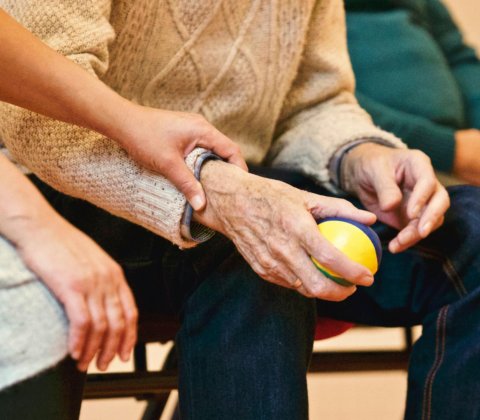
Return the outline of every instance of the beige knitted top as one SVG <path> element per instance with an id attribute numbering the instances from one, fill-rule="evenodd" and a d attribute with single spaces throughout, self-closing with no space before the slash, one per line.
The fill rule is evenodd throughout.
<path id="1" fill-rule="evenodd" d="M 154 107 L 202 113 L 209 121 L 239 144 L 247 161 L 297 169 L 326 185 L 330 182 L 327 168 L 330 158 L 342 145 L 362 138 L 377 138 L 401 147 L 399 139 L 374 127 L 368 115 L 360 109 L 353 96 L 354 80 L 347 54 L 343 2 L 339 0 L 148 0 L 0 0 L 0 6 L 51 46 L 99 77 L 126 98 Z M 93 132 L 51 120 L 3 103 L 0 107 L 0 135 L 14 157 L 44 180 L 66 194 L 83 198 L 111 212 L 141 225 L 184 247 L 194 245 L 180 235 L 180 223 L 186 200 L 165 179 L 138 166 L 111 140 Z M 195 150 L 186 160 L 192 168 L 202 150 Z"/>

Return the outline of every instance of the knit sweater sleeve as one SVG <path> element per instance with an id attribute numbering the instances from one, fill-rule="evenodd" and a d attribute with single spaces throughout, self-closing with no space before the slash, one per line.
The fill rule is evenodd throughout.
<path id="1" fill-rule="evenodd" d="M 180 226 L 186 203 L 185 198 L 166 179 L 139 166 L 113 141 L 92 131 L 52 120 L 11 105 L 0 104 L 0 136 L 16 160 L 28 168 L 46 182 L 65 194 L 84 199 L 116 215 L 141 225 L 183 247 L 193 246 L 194 242 L 183 238 L 180 232 Z M 96 76 L 101 77 L 108 68 L 108 44 L 114 37 L 114 32 L 109 22 L 110 0 L 60 0 L 44 2 L 40 8 L 37 1 L 29 0 L 0 0 L 0 6 L 49 45 Z M 192 170 L 197 159 L 204 153 L 204 149 L 196 149 L 185 160 Z"/>
<path id="2" fill-rule="evenodd" d="M 473 48 L 465 44 L 463 37 L 459 29 L 446 7 L 438 0 L 427 0 L 428 7 L 426 15 L 428 18 L 432 33 L 443 52 L 462 91 L 466 104 L 466 109 L 470 127 L 480 129 L 480 60 Z"/>
<path id="3" fill-rule="evenodd" d="M 300 171 L 312 177 L 325 186 L 335 191 L 329 176 L 328 163 L 337 150 L 346 144 L 361 139 L 376 139 L 396 147 L 406 147 L 403 143 L 392 134 L 385 132 L 374 126 L 370 117 L 358 104 L 354 96 L 354 78 L 347 50 L 344 3 L 336 0 L 317 1 L 311 18 L 301 65 L 285 102 L 276 132 L 276 139 L 268 158 L 273 166 L 286 167 Z"/>

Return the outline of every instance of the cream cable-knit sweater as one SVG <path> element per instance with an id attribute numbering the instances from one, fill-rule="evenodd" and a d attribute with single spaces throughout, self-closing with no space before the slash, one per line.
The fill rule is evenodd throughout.
<path id="1" fill-rule="evenodd" d="M 353 96 L 354 80 L 347 53 L 343 5 L 340 0 L 115 0 L 52 0 L 40 2 L 33 0 L 0 0 L 0 6 L 51 46 L 99 77 L 126 98 L 154 107 L 202 113 L 209 121 L 239 144 L 248 161 L 298 169 L 325 184 L 329 183 L 327 167 L 330 157 L 343 144 L 361 138 L 379 138 L 400 146 L 399 139 L 374 127 L 368 115 L 360 109 Z M 52 120 L 3 103 L 0 107 L 0 136 L 18 161 L 26 166 L 44 180 L 66 194 L 83 198 L 111 212 L 141 225 L 184 247 L 193 246 L 192 242 L 180 237 L 180 222 L 185 206 L 185 198 L 164 178 L 139 167 L 112 141 L 96 133 Z M 192 168 L 201 151 L 196 150 L 186 159 Z"/>

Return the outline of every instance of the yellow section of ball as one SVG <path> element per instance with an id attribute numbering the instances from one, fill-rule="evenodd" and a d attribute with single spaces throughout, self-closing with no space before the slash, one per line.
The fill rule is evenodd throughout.
<path id="1" fill-rule="evenodd" d="M 350 223 L 342 221 L 333 220 L 324 222 L 319 224 L 318 228 L 321 234 L 338 249 L 344 253 L 352 260 L 367 267 L 374 276 L 378 269 L 378 261 L 376 251 L 374 246 L 368 235 L 363 232 L 360 228 Z M 320 269 L 335 277 L 340 277 L 338 274 L 321 265 L 315 258 L 311 257 L 315 265 Z"/>

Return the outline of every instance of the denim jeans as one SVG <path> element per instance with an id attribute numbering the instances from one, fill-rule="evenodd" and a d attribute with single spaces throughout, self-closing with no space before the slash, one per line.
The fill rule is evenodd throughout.
<path id="1" fill-rule="evenodd" d="M 451 188 L 452 207 L 447 214 L 444 227 L 416 247 L 398 255 L 391 255 L 385 248 L 383 261 L 373 287 L 360 289 L 345 302 L 333 303 L 305 298 L 297 293 L 265 282 L 256 275 L 227 239 L 219 235 L 191 250 L 182 251 L 166 241 L 126 221 L 116 218 L 85 202 L 65 196 L 34 179 L 36 183 L 58 211 L 93 238 L 120 262 L 134 291 L 141 313 L 158 312 L 181 317 L 182 325 L 176 340 L 179 359 L 180 410 L 182 419 L 304 419 L 308 417 L 306 374 L 313 343 L 316 314 L 371 325 L 398 326 L 423 324 L 423 334 L 415 345 L 410 367 L 406 419 L 480 419 L 480 382 L 476 377 L 480 367 L 480 304 L 480 291 L 477 286 L 480 275 L 480 190 L 472 187 Z M 299 174 L 267 170 L 261 174 L 285 180 L 296 186 L 322 194 L 329 194 Z M 396 232 L 380 223 L 375 226 L 385 246 Z"/>

